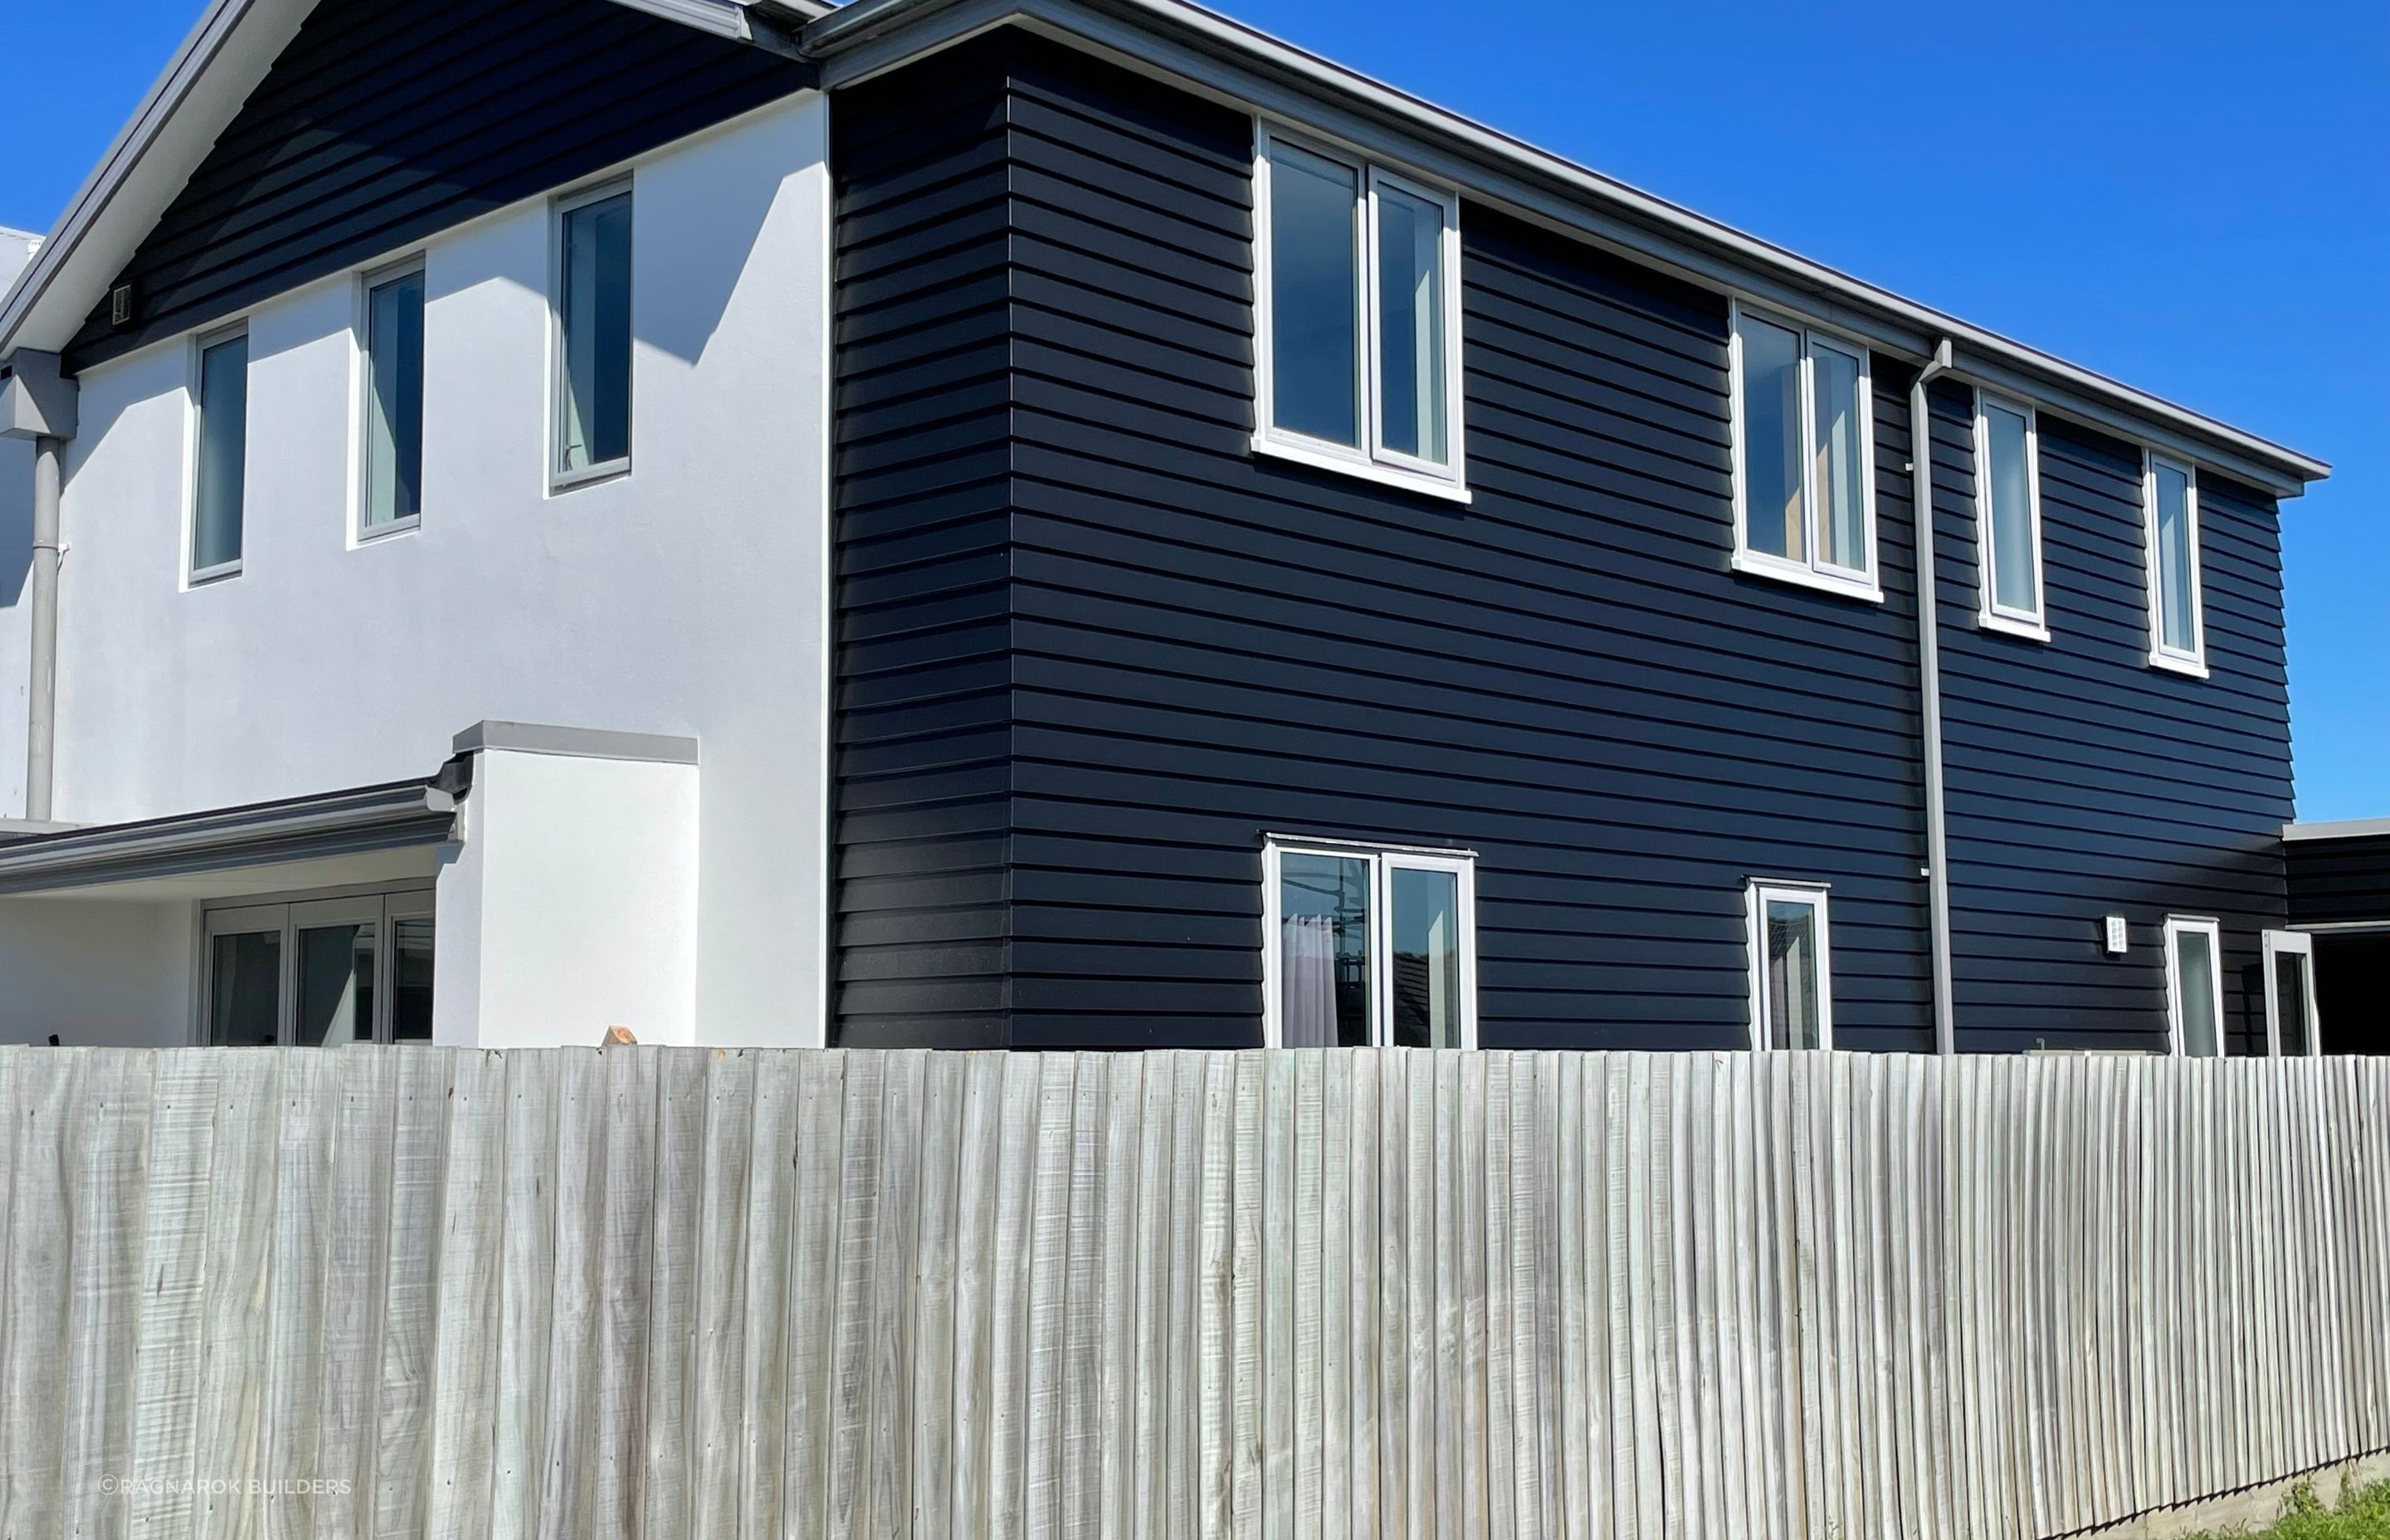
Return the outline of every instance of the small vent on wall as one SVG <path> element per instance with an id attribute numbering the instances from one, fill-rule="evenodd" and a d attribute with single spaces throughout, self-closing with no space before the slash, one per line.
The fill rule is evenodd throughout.
<path id="1" fill-rule="evenodd" d="M 128 284 L 115 286 L 110 294 L 109 307 L 111 326 L 122 327 L 129 324 L 133 320 L 134 309 L 132 287 Z"/>

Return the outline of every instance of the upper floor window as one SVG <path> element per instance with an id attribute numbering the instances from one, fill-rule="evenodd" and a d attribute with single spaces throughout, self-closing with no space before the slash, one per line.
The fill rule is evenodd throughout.
<path id="1" fill-rule="evenodd" d="M 2195 468 L 2152 453 L 2145 457 L 2144 490 L 2152 640 L 2150 661 L 2153 664 L 2205 677 L 2198 497 Z"/>
<path id="2" fill-rule="evenodd" d="M 1266 1042 L 1271 1046 L 1302 1047 L 1387 1046 L 1459 1048 L 1476 1046 L 1474 862 L 1469 855 L 1328 844 L 1270 843 L 1265 854 Z"/>
<path id="3" fill-rule="evenodd" d="M 2165 922 L 2170 1043 L 2175 1054 L 2192 1057 L 2216 1057 L 2223 1055 L 2222 1026 L 2223 1010 L 2219 925 L 2215 918 L 2171 917 Z"/>
<path id="4" fill-rule="evenodd" d="M 1988 627 L 2047 640 L 2049 635 L 2043 595 L 2037 422 L 2034 407 L 1979 391 L 1976 400 L 1977 514 L 1981 581 L 1980 622 Z"/>
<path id="5" fill-rule="evenodd" d="M 1256 161 L 1258 448 L 1332 467 L 1373 473 L 1449 495 L 1461 489 L 1458 205 L 1453 196 L 1332 150 L 1292 141 L 1263 129 Z"/>
<path id="6" fill-rule="evenodd" d="M 419 518 L 423 440 L 424 275 L 420 266 L 367 279 L 365 311 L 365 490 L 362 524 L 365 534 L 382 533 L 413 525 Z"/>
<path id="7" fill-rule="evenodd" d="M 233 574 L 240 571 L 243 550 L 249 340 L 245 330 L 201 340 L 198 353 L 194 393 L 196 433 L 189 575 L 193 583 Z"/>
<path id="8" fill-rule="evenodd" d="M 616 183 L 558 204 L 557 346 L 558 364 L 553 481 L 560 487 L 628 470 L 632 419 L 632 196 L 629 188 Z"/>
<path id="9" fill-rule="evenodd" d="M 1832 1046 L 1831 998 L 1827 890 L 1820 884 L 1753 880 L 1746 889 L 1746 916 L 1753 1003 L 1753 1046 L 1756 1049 L 1821 1049 Z"/>
<path id="10" fill-rule="evenodd" d="M 1874 600 L 1882 597 L 1877 579 L 1870 355 L 1864 347 L 1792 322 L 1775 319 L 1737 305 L 1730 351 L 1738 567 Z"/>

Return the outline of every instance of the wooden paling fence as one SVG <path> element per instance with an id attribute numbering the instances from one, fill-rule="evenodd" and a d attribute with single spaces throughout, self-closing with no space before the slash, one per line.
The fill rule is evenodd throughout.
<path id="1" fill-rule="evenodd" d="M 2064 1534 L 2390 1446 L 2390 1061 L 1352 1052 L 1021 1056 L 684 1050 L 58 1050 L 0 1048 L 0 1536 L 644 1536 L 665 1540 L 868 1535 L 1387 1540 L 1423 1536 L 2031 1536 Z"/>

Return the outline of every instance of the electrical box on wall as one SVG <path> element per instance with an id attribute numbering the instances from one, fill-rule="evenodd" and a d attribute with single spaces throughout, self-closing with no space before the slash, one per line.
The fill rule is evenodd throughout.
<path id="1" fill-rule="evenodd" d="M 2112 915 L 2103 918 L 2104 948 L 2107 955 L 2120 956 L 2126 955 L 2128 949 L 2128 937 L 2127 921 L 2124 917 Z"/>

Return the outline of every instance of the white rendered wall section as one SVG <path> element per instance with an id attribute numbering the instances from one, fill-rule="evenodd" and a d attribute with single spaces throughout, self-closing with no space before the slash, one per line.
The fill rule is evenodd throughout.
<path id="1" fill-rule="evenodd" d="M 464 837 L 439 877 L 433 1010 L 435 1041 L 494 1047 L 597 1045 L 611 1026 L 627 1026 L 643 1044 L 687 1045 L 695 1042 L 700 801 L 697 766 L 492 750 L 477 755 L 473 788 L 464 805 Z"/>
<path id="2" fill-rule="evenodd" d="M 108 824 L 429 775 L 460 728 L 489 719 L 699 738 L 704 753 L 697 1006 L 709 1042 L 815 1044 L 823 899 L 828 174 L 824 99 L 806 93 L 634 163 L 634 438 L 630 475 L 554 495 L 547 487 L 553 219 L 545 198 L 482 218 L 421 247 L 427 287 L 424 507 L 419 529 L 370 540 L 357 531 L 360 283 L 353 275 L 296 290 L 253 310 L 244 567 L 238 577 L 193 588 L 183 578 L 191 433 L 189 338 L 88 370 L 64 489 L 58 818 Z M 21 664 L 0 686 L 13 690 L 21 762 Z M 0 787 L 21 783 L 21 763 L 0 768 Z M 443 914 L 443 951 L 464 941 Z"/>
<path id="3" fill-rule="evenodd" d="M 193 1042 L 190 995 L 194 974 L 195 905 L 184 902 L 139 903 L 71 899 L 0 898 L 0 1043 L 45 1043 L 53 1033 L 69 1046 L 178 1046 Z"/>

